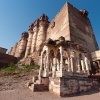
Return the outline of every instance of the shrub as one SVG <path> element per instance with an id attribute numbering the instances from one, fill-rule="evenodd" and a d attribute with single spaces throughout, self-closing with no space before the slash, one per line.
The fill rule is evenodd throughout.
<path id="1" fill-rule="evenodd" d="M 18 67 L 14 66 L 16 65 L 12 63 L 2 68 L 1 70 L 7 73 L 12 73 L 10 72 L 16 71 L 14 70 Z"/>

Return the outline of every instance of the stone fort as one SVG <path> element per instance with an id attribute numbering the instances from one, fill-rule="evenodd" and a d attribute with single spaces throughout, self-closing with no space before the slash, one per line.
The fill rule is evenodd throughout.
<path id="1" fill-rule="evenodd" d="M 13 46 L 9 52 L 9 55 L 11 55 L 18 58 L 22 64 L 30 64 L 32 60 L 35 63 L 40 65 L 39 74 L 38 76 L 34 76 L 31 82 L 29 82 L 28 87 L 33 91 L 37 91 L 48 90 L 60 96 L 63 96 L 70 95 L 84 91 L 90 90 L 96 88 L 98 88 L 97 81 L 88 78 L 88 75 L 91 75 L 91 71 L 92 69 L 91 65 L 91 61 L 95 61 L 99 64 L 100 55 L 98 45 L 88 16 L 88 12 L 85 10 L 79 10 L 73 6 L 69 3 L 66 3 L 62 8 L 60 11 L 50 23 L 48 20 L 48 16 L 44 14 L 43 14 L 30 25 L 29 28 L 28 32 L 23 32 L 21 37 L 19 41 Z"/>
<path id="2" fill-rule="evenodd" d="M 83 48 L 87 51 L 85 52 L 91 52 L 95 51 L 99 49 L 96 41 L 95 37 L 90 21 L 88 17 L 88 12 L 85 10 L 80 10 L 80 11 L 71 5 L 72 4 L 66 3 L 60 11 L 50 23 L 48 20 L 48 16 L 47 16 L 44 14 L 40 16 L 40 18 L 35 20 L 29 27 L 29 28 L 28 32 L 23 32 L 20 41 L 17 43 L 16 43 L 14 47 L 12 47 L 9 53 L 9 55 L 12 55 L 19 58 L 28 57 L 28 55 L 32 54 L 38 51 L 42 51 L 41 50 L 43 46 L 43 42 L 44 42 L 50 38 L 54 40 L 56 40 L 61 36 L 63 36 L 66 40 L 73 41 L 78 44 Z"/>

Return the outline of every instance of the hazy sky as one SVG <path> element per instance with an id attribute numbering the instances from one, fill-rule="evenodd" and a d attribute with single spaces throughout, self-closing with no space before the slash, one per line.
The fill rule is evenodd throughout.
<path id="1" fill-rule="evenodd" d="M 39 18 L 43 13 L 47 15 L 49 17 L 49 21 L 53 21 L 52 20 L 55 16 L 60 10 L 66 2 L 70 2 L 73 5 L 80 10 L 81 9 L 85 9 L 89 12 L 89 16 L 88 16 L 90 20 L 96 37 L 99 46 L 100 48 L 100 30 L 99 32 L 100 24 L 100 0 L 0 0 L 0 47 L 3 47 L 8 49 L 9 51 L 11 47 L 14 46 L 15 43 L 19 41 L 20 37 L 22 32 L 27 31 L 28 31 L 29 25 L 35 21 L 35 19 Z"/>

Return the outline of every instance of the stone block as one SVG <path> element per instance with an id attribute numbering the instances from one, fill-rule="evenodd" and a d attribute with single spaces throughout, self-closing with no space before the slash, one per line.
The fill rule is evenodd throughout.
<path id="1" fill-rule="evenodd" d="M 47 85 L 49 84 L 49 78 L 47 77 L 41 77 L 41 83 Z"/>
<path id="2" fill-rule="evenodd" d="M 40 84 L 35 83 L 30 86 L 29 87 L 32 91 L 33 92 L 44 91 L 48 91 L 49 89 L 48 90 L 48 85 Z"/>
<path id="3" fill-rule="evenodd" d="M 72 96 L 77 94 L 80 93 L 88 91 L 94 89 L 98 91 L 99 89 L 98 82 L 96 80 L 87 78 L 83 78 L 77 77 L 78 78 L 74 77 L 75 78 L 71 77 L 67 78 L 69 77 L 58 77 L 60 78 L 56 77 L 58 78 L 54 77 L 56 78 L 49 78 L 50 82 L 49 84 L 49 88 L 50 92 L 54 92 L 53 93 L 58 95 L 59 96 L 63 97 L 64 96 Z M 60 82 L 60 84 L 58 84 L 56 83 Z M 94 87 L 95 85 L 95 89 Z"/>

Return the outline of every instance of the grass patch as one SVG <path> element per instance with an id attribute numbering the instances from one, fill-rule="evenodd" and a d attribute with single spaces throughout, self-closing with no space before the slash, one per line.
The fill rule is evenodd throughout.
<path id="1" fill-rule="evenodd" d="M 39 69 L 40 66 L 38 65 L 33 64 L 31 65 L 23 65 L 23 69 L 26 71 L 29 71 L 33 69 L 35 70 Z"/>
<path id="2" fill-rule="evenodd" d="M 35 70 L 39 69 L 39 65 L 31 64 L 33 65 L 22 65 L 22 68 L 20 68 L 14 64 L 12 63 L 8 65 L 2 68 L 1 67 L 1 71 L 4 75 L 15 74 L 23 72 L 30 71 L 33 69 Z"/>
<path id="3" fill-rule="evenodd" d="M 6 73 L 11 73 L 17 69 L 17 66 L 16 68 L 15 64 L 12 63 L 2 68 L 1 71 L 5 72 Z"/>

